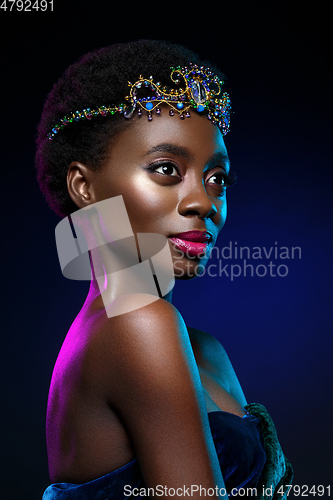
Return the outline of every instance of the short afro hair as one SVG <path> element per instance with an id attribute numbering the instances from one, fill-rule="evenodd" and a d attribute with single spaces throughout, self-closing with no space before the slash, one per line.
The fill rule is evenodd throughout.
<path id="1" fill-rule="evenodd" d="M 48 140 L 47 135 L 58 121 L 65 115 L 74 111 L 106 105 L 120 105 L 128 93 L 128 81 L 135 82 L 141 74 L 145 77 L 153 75 L 154 80 L 166 85 L 170 85 L 170 66 L 186 66 L 191 62 L 200 66 L 208 66 L 224 81 L 224 75 L 208 61 L 201 60 L 195 53 L 180 45 L 164 41 L 140 40 L 132 42 L 117 44 L 88 53 L 68 68 L 52 89 L 45 102 L 36 140 L 37 148 L 35 162 L 37 170 L 37 178 L 40 188 L 52 210 L 62 218 L 79 209 L 68 195 L 66 178 L 69 165 L 73 161 L 80 161 L 93 170 L 101 169 L 107 158 L 110 142 L 113 137 L 131 124 L 131 120 L 126 120 L 121 113 L 105 117 L 95 117 L 91 120 L 80 120 L 60 131 L 52 141 Z"/>

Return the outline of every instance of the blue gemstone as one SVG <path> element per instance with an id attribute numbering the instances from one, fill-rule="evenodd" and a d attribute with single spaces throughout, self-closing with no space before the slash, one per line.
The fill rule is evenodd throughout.
<path id="1" fill-rule="evenodd" d="M 152 110 L 153 106 L 153 103 L 149 102 L 147 102 L 145 106 L 147 110 Z"/>
<path id="2" fill-rule="evenodd" d="M 205 108 L 202 104 L 199 104 L 196 109 L 197 109 L 198 112 L 203 112 Z"/>
<path id="3" fill-rule="evenodd" d="M 176 106 L 178 110 L 179 109 L 183 109 L 184 105 L 183 103 L 179 102 L 178 102 Z"/>

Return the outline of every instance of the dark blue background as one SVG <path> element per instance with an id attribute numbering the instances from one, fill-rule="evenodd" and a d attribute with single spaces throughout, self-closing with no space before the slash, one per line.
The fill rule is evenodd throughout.
<path id="1" fill-rule="evenodd" d="M 34 136 L 45 96 L 66 67 L 87 51 L 117 42 L 147 38 L 166 39 L 184 44 L 221 67 L 226 73 L 234 110 L 231 131 L 226 140 L 233 168 L 238 174 L 239 184 L 229 190 L 229 218 L 218 240 L 220 248 L 233 244 L 251 247 L 301 247 L 301 259 L 272 260 L 275 265 L 287 264 L 289 273 L 284 277 L 210 277 L 206 275 L 190 282 L 176 284 L 174 301 L 188 325 L 204 329 L 219 338 L 229 354 L 249 402 L 260 402 L 268 408 L 275 422 L 285 452 L 295 468 L 295 484 L 329 486 L 332 476 L 332 333 L 332 125 L 332 87 L 331 44 L 328 5 L 297 2 L 219 2 L 215 4 L 179 4 L 129 3 L 123 8 L 106 1 L 88 2 L 54 0 L 54 12 L 0 12 L 1 29 L 1 196 L 3 203 L 2 242 L 2 361 L 1 460 L 6 484 L 2 483 L 2 499 L 39 499 L 48 482 L 45 436 L 45 416 L 48 388 L 54 362 L 66 332 L 85 299 L 89 284 L 67 280 L 62 276 L 56 252 L 54 229 L 59 220 L 47 207 L 36 183 L 34 167 Z M 242 264 L 239 258 L 222 264 Z M 270 262 L 250 260 L 253 266 Z"/>

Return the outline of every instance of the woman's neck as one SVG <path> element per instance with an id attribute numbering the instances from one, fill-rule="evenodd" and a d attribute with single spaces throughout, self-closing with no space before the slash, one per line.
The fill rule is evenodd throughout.
<path id="1" fill-rule="evenodd" d="M 104 308 L 109 317 L 129 312 L 149 304 L 161 298 L 172 304 L 172 291 L 174 282 L 174 278 L 170 279 L 169 283 L 163 282 L 165 293 L 161 293 L 161 287 L 159 282 L 151 267 L 151 263 L 148 259 L 142 262 L 138 259 L 133 257 L 133 253 L 123 252 L 117 252 L 117 257 L 116 259 L 112 248 L 107 245 L 90 250 L 91 274 L 92 272 L 90 288 L 85 303 L 86 306 L 93 303 L 98 304 L 98 309 Z M 164 272 L 162 278 L 168 275 Z"/>

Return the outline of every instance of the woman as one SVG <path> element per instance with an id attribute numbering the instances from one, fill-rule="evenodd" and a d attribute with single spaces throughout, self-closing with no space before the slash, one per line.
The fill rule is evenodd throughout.
<path id="1" fill-rule="evenodd" d="M 162 283 L 161 275 L 168 276 L 170 260 L 175 279 L 190 279 L 202 271 L 226 218 L 226 187 L 232 183 L 227 152 L 223 138 L 229 129 L 230 101 L 223 89 L 223 75 L 183 47 L 157 41 L 141 41 L 117 45 L 88 54 L 70 68 L 54 87 L 45 104 L 37 141 L 36 163 L 39 183 L 52 209 L 63 218 L 71 214 L 75 229 L 83 231 L 90 253 L 92 278 L 87 299 L 67 335 L 55 365 L 50 389 L 47 414 L 47 442 L 50 477 L 53 484 L 44 493 L 44 499 L 103 498 L 137 496 L 204 496 L 227 498 L 229 494 L 283 499 L 287 492 L 282 486 L 291 482 L 292 470 L 279 445 L 270 417 L 261 405 L 248 405 L 228 357 L 219 342 L 207 333 L 186 326 L 179 312 L 172 304 L 172 280 Z M 138 235 L 163 236 L 171 261 L 165 253 L 161 273 L 153 269 L 158 294 L 152 294 L 146 270 L 137 282 L 128 278 L 127 269 L 136 270 L 135 255 L 143 249 Z M 135 243 L 119 235 L 129 220 Z M 123 221 L 114 228 L 122 209 L 128 214 Z M 129 244 L 115 246 L 118 239 Z M 153 261 L 155 250 L 148 256 Z"/>

